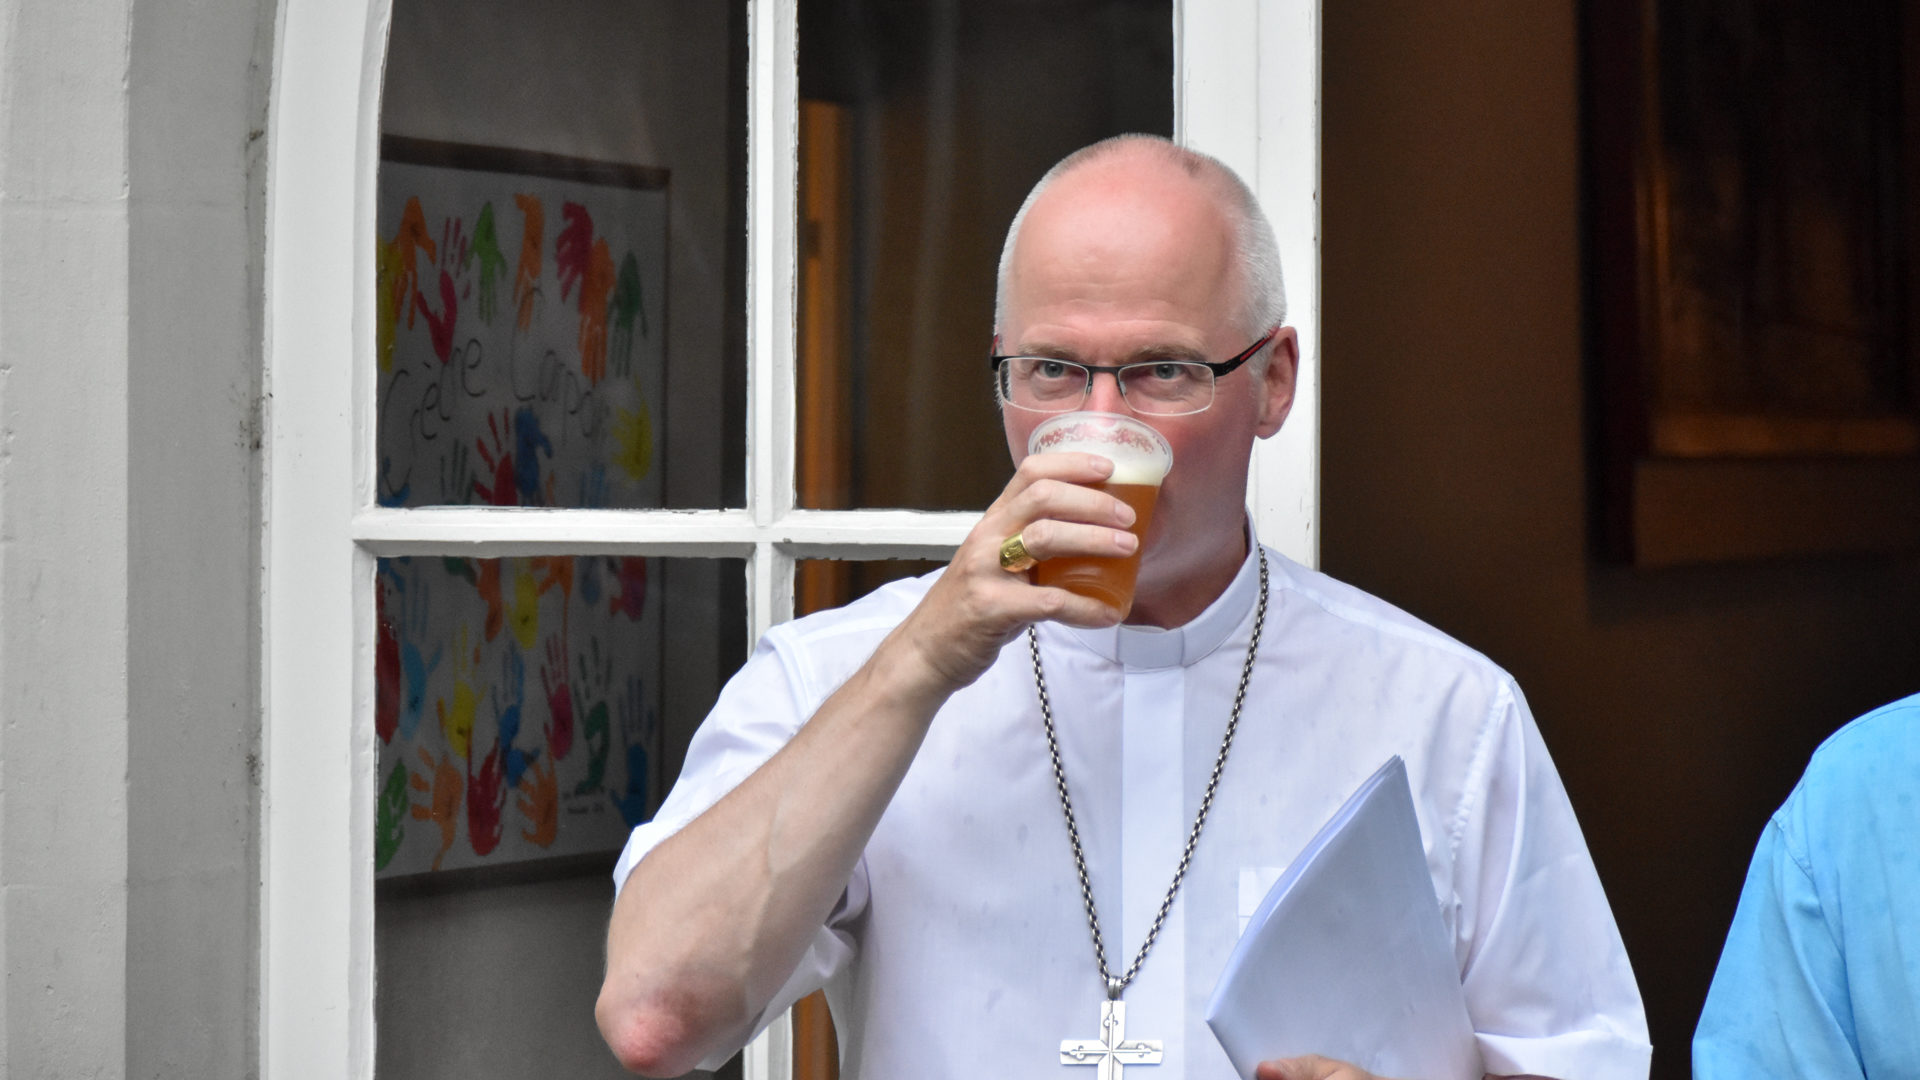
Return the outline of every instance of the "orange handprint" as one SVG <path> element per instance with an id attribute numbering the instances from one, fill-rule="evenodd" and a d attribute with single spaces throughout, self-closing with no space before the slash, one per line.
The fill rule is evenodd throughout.
<path id="1" fill-rule="evenodd" d="M 522 333 L 530 329 L 536 299 L 539 294 L 538 281 L 541 272 L 544 237 L 544 214 L 542 202 L 535 195 L 517 194 L 513 197 L 523 216 L 522 242 L 516 269 L 513 298 L 517 308 L 517 327 Z"/>
<path id="2" fill-rule="evenodd" d="M 595 385 L 605 377 L 607 369 L 607 318 L 609 294 L 615 283 L 615 270 L 606 241 L 602 238 L 594 240 L 581 287 L 579 302 L 580 321 L 578 337 L 583 373 L 590 385 Z"/>
<path id="3" fill-rule="evenodd" d="M 523 839 L 540 847 L 551 847 L 557 835 L 558 809 L 558 788 L 552 756 L 537 761 L 523 776 L 519 786 L 522 794 L 516 798 L 516 806 L 531 824 L 531 828 L 522 830 Z"/>
<path id="4" fill-rule="evenodd" d="M 437 761 L 423 748 L 419 748 L 418 755 L 433 775 L 431 785 L 421 774 L 409 774 L 408 783 L 412 789 L 423 794 L 431 792 L 429 804 L 413 803 L 411 813 L 415 819 L 434 822 L 440 828 L 441 844 L 431 863 L 432 870 L 440 869 L 443 857 L 454 843 L 457 827 L 457 816 L 462 800 L 464 780 L 461 770 L 455 768 L 451 755 L 444 755 Z"/>
<path id="5" fill-rule="evenodd" d="M 391 286 L 398 303 L 408 303 L 407 324 L 411 329 L 415 321 L 415 309 L 413 299 L 418 293 L 418 280 L 416 264 L 416 251 L 424 251 L 430 262 L 438 263 L 438 249 L 428 230 L 418 197 L 410 197 L 403 210 L 401 219 L 393 243 L 395 271 Z"/>
<path id="6" fill-rule="evenodd" d="M 557 586 L 561 591 L 564 603 L 572 596 L 575 568 L 575 556 L 540 556 L 529 559 L 529 567 L 540 573 L 539 592 L 544 594 Z"/>

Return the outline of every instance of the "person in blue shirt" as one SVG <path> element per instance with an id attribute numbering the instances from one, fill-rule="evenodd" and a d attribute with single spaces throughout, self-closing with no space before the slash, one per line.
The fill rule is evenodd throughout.
<path id="1" fill-rule="evenodd" d="M 1840 729 L 1817 750 L 1796 789 L 1769 822 L 1761 838 L 1694 1038 L 1693 1059 L 1695 1080 L 1765 1077 L 1869 1078 L 1920 1077 L 1920 693 L 1868 713 Z"/>

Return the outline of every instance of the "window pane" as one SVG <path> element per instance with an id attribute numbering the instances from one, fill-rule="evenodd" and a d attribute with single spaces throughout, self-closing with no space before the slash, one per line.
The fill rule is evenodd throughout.
<path id="1" fill-rule="evenodd" d="M 744 505 L 745 122 L 743 6 L 695 0 L 577 0 L 529 5 L 499 0 L 395 0 L 386 76 L 376 238 L 377 496 L 383 506 L 474 504 L 633 508 Z"/>
<path id="2" fill-rule="evenodd" d="M 680 768 L 688 740 L 724 682 L 745 660 L 744 564 L 737 560 L 578 557 L 485 560 L 427 557 L 379 560 L 376 579 L 375 724 L 381 751 L 375 827 L 378 1073 L 385 1077 L 621 1075 L 593 1024 L 614 858 L 632 825 L 650 818 Z"/>
<path id="3" fill-rule="evenodd" d="M 801 0 L 799 26 L 801 113 L 799 384 L 799 499 L 802 506 L 982 509 L 1012 472 L 984 366 L 990 345 L 995 272 L 1004 231 L 1032 183 L 1065 153 L 1109 135 L 1131 131 L 1172 134 L 1172 10 L 1170 0 L 1087 0 L 890 3 L 883 0 Z"/>
<path id="4" fill-rule="evenodd" d="M 923 575 L 947 565 L 945 560 L 840 560 L 813 559 L 797 561 L 795 568 L 795 615 L 801 616 L 845 605 L 893 581 Z"/>

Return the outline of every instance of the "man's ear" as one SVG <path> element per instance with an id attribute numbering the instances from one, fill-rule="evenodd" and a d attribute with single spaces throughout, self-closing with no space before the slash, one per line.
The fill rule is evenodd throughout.
<path id="1" fill-rule="evenodd" d="M 1293 327 L 1281 327 L 1269 347 L 1270 354 L 1262 372 L 1261 381 L 1258 389 L 1257 436 L 1262 439 L 1270 437 L 1278 432 L 1290 412 L 1298 373 L 1299 353 L 1297 335 Z"/>

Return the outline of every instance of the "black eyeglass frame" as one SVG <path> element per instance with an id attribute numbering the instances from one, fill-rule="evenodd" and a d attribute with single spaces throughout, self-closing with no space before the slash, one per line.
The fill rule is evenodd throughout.
<path id="1" fill-rule="evenodd" d="M 1040 411 L 1008 401 L 1000 391 L 1001 379 L 999 373 L 1002 366 L 1008 361 L 1021 358 L 1046 360 L 1076 366 L 1087 372 L 1087 381 L 1081 396 L 1082 405 L 1091 394 L 1095 376 L 1102 373 L 1113 374 L 1125 401 L 1125 385 L 1120 378 L 1121 373 L 1130 369 L 1148 367 L 1167 362 L 1192 363 L 1208 368 L 1216 381 L 1240 367 L 1274 339 L 1282 327 L 1278 323 L 1245 350 L 1222 362 L 1192 361 L 1144 361 L 1121 365 L 1095 365 L 1054 357 L 1039 357 L 1028 354 L 994 354 L 987 357 L 997 393 L 1006 404 L 1029 411 Z"/>

